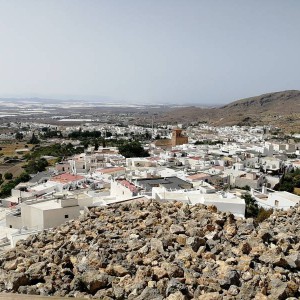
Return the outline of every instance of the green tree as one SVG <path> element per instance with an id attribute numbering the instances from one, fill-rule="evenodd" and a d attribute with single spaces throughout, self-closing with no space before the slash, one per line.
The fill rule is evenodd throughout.
<path id="1" fill-rule="evenodd" d="M 112 133 L 108 131 L 106 131 L 105 136 L 106 137 L 108 138 L 112 136 Z"/>
<path id="2" fill-rule="evenodd" d="M 11 181 L 7 183 L 2 186 L 0 194 L 0 197 L 6 197 L 11 195 L 11 190 L 17 185 L 13 182 Z"/>
<path id="3" fill-rule="evenodd" d="M 94 150 L 98 150 L 99 148 L 99 144 L 98 140 L 95 140 L 94 143 Z"/>
<path id="4" fill-rule="evenodd" d="M 293 173 L 291 172 L 286 174 L 282 176 L 279 182 L 279 183 L 274 186 L 274 190 L 281 191 L 286 191 L 292 193 L 294 192 L 294 188 L 298 183 L 298 181 L 294 182 L 293 178 L 297 176 L 295 175 L 299 175 L 293 171 Z"/>
<path id="5" fill-rule="evenodd" d="M 102 138 L 101 142 L 102 140 L 102 147 L 105 148 L 106 146 L 106 142 L 105 138 Z"/>
<path id="6" fill-rule="evenodd" d="M 13 174 L 9 172 L 4 174 L 4 178 L 7 180 L 11 180 L 13 178 Z"/>
<path id="7" fill-rule="evenodd" d="M 48 164 L 47 160 L 43 158 L 39 158 L 41 159 L 33 159 L 29 161 L 25 167 L 26 172 L 30 174 L 35 174 L 39 172 L 45 171 Z"/>
<path id="8" fill-rule="evenodd" d="M 261 207 L 260 206 L 258 213 L 258 214 L 255 220 L 258 223 L 263 222 L 265 220 L 270 217 L 270 215 L 273 213 L 273 209 L 265 209 Z"/>
<path id="9" fill-rule="evenodd" d="M 259 210 L 259 208 L 256 200 L 248 193 L 247 193 L 242 196 L 242 197 L 245 201 L 246 206 L 245 217 L 248 218 L 256 218 L 258 214 Z"/>
<path id="10" fill-rule="evenodd" d="M 38 138 L 36 137 L 34 133 L 33 132 L 31 139 L 29 140 L 29 144 L 39 144 L 40 142 Z"/>
<path id="11" fill-rule="evenodd" d="M 18 177 L 14 180 L 12 180 L 5 184 L 1 187 L 0 196 L 1 197 L 7 197 L 11 195 L 11 190 L 17 185 L 21 182 L 26 182 L 31 178 L 30 175 L 24 172 Z"/>
<path id="12" fill-rule="evenodd" d="M 147 131 L 149 130 L 146 130 L 145 134 L 145 138 L 146 140 L 150 140 L 152 138 L 152 134 Z"/>
<path id="13" fill-rule="evenodd" d="M 24 137 L 24 135 L 20 132 L 18 132 L 15 134 L 15 138 L 18 140 L 22 140 Z"/>
<path id="14" fill-rule="evenodd" d="M 134 157 L 146 157 L 150 156 L 149 152 L 145 150 L 139 142 L 135 141 L 134 142 L 123 144 L 125 145 L 120 145 L 118 148 L 120 154 L 127 158 Z"/>
<path id="15" fill-rule="evenodd" d="M 86 140 L 82 142 L 81 141 L 81 145 L 85 146 L 84 147 L 84 149 L 87 149 L 89 146 L 89 142 L 90 141 Z"/>
<path id="16" fill-rule="evenodd" d="M 31 177 L 28 173 L 24 172 L 15 180 L 17 183 L 24 182 L 26 182 L 30 180 L 31 178 Z"/>

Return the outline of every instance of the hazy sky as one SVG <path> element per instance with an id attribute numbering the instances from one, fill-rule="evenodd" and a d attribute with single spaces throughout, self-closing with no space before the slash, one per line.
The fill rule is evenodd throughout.
<path id="1" fill-rule="evenodd" d="M 102 99 L 140 103 L 194 103 L 203 104 L 226 103 L 241 98 L 269 92 L 291 89 L 300 89 L 300 0 L 219 0 L 181 0 L 105 0 L 0 0 L 0 97 L 16 96 L 21 97 L 36 96 L 40 97 L 90 99 Z"/>

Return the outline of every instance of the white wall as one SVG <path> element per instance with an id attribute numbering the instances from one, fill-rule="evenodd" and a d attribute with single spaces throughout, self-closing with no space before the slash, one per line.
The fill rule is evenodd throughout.
<path id="1" fill-rule="evenodd" d="M 280 209 L 287 210 L 291 207 L 295 206 L 296 205 L 295 201 L 290 200 L 288 196 L 286 198 L 285 195 L 283 193 L 279 192 L 276 192 L 268 194 L 268 198 L 265 198 L 265 200 L 262 200 L 257 197 L 255 197 L 255 198 L 259 204 L 260 205 L 265 208 L 268 209 L 272 208 L 276 209 Z M 295 195 L 291 194 L 291 198 L 292 197 L 296 199 L 295 197 L 299 197 L 299 203 L 300 201 L 300 197 Z M 278 201 L 278 205 L 276 205 L 276 201 Z"/>
<path id="2" fill-rule="evenodd" d="M 24 233 L 23 233 L 11 235 L 9 239 L 10 239 L 11 246 L 14 247 L 16 246 L 16 244 L 19 240 L 23 240 L 27 238 L 31 235 L 38 232 L 39 231 L 34 232 L 30 231 L 32 232 Z"/>
<path id="3" fill-rule="evenodd" d="M 85 206 L 89 206 L 93 204 L 93 197 L 85 197 L 87 198 L 82 198 L 78 199 L 78 204 L 80 207 L 81 208 Z"/>
<path id="4" fill-rule="evenodd" d="M 44 224 L 43 225 L 45 229 L 55 227 L 66 222 L 67 221 L 77 218 L 80 214 L 80 208 L 79 206 L 75 206 L 73 207 L 69 207 L 61 208 L 50 210 L 44 210 L 43 213 Z M 68 218 L 65 218 L 65 215 L 68 215 Z"/>
<path id="5" fill-rule="evenodd" d="M 23 227 L 22 220 L 21 216 L 6 215 L 6 227 L 18 229 L 21 229 Z"/>
<path id="6" fill-rule="evenodd" d="M 244 216 L 245 215 L 245 211 L 246 205 L 241 203 L 230 203 L 226 202 L 226 198 L 225 197 L 223 202 L 217 201 L 219 202 L 216 202 L 212 200 L 205 200 L 203 204 L 208 205 L 215 205 L 219 211 L 225 212 L 228 211 L 236 215 L 240 215 Z"/>
<path id="7" fill-rule="evenodd" d="M 43 219 L 43 214 L 42 210 L 39 209 L 30 205 L 23 205 L 21 208 L 21 214 L 23 226 L 25 226 L 29 228 L 32 228 L 41 230 L 44 228 Z"/>
<path id="8" fill-rule="evenodd" d="M 112 196 L 117 198 L 121 200 L 130 198 L 134 196 L 132 192 L 126 187 L 116 181 L 112 181 L 111 184 L 111 191 L 110 196 Z"/>
<path id="9" fill-rule="evenodd" d="M 33 194 L 29 192 L 20 191 L 19 189 L 12 189 L 11 191 L 11 195 L 15 197 L 23 197 L 21 198 L 31 197 Z"/>

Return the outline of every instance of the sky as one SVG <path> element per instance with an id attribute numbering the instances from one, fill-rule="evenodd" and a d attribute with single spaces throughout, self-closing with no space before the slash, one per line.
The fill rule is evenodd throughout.
<path id="1" fill-rule="evenodd" d="M 61 99 L 78 99 L 149 104 L 162 103 L 210 105 L 228 103 L 235 100 L 271 92 L 293 89 L 300 89 L 300 0 L 206 0 L 68 0 L 0 0 L 0 97 L 37 97 Z"/>

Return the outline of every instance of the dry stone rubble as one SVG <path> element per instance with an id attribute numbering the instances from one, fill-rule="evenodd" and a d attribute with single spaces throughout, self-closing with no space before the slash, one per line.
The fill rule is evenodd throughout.
<path id="1" fill-rule="evenodd" d="M 170 300 L 205 299 L 299 299 L 300 293 L 300 207 L 295 207 L 286 212 L 276 211 L 270 218 L 257 226 L 252 219 L 237 219 L 230 213 L 219 213 L 215 207 L 206 207 L 202 205 L 190 206 L 179 202 L 163 203 L 150 200 L 144 202 L 93 208 L 89 212 L 50 231 L 46 231 L 19 242 L 15 248 L 4 253 L 0 260 L 0 291 L 26 294 L 83 297 L 94 299 L 166 299 Z"/>

